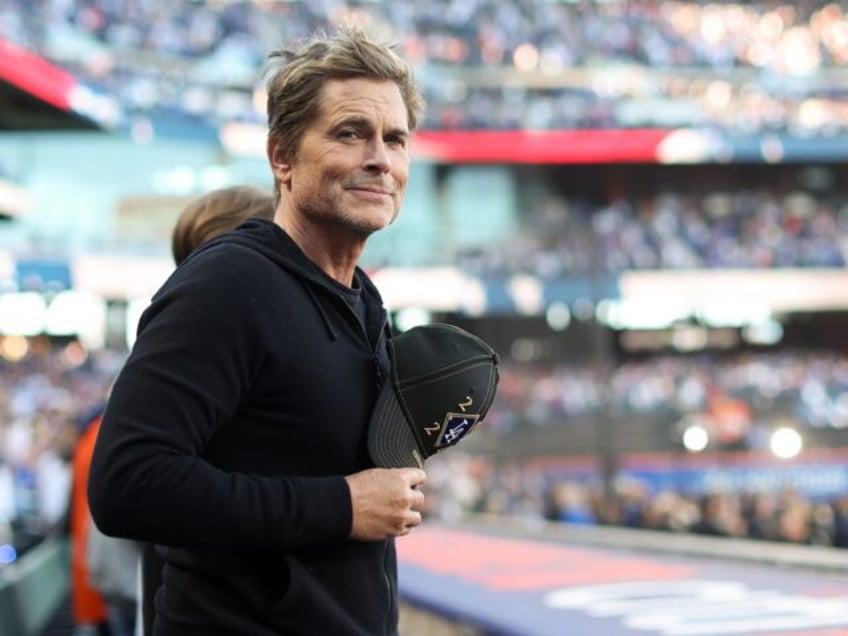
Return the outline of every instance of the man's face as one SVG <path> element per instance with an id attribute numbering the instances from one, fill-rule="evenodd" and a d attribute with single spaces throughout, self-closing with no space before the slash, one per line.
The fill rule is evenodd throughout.
<path id="1" fill-rule="evenodd" d="M 399 89 L 394 82 L 358 78 L 346 80 L 331 80 L 322 89 L 318 117 L 306 128 L 296 157 L 285 161 L 276 162 L 272 151 L 272 167 L 281 185 L 283 205 L 296 224 L 326 231 L 351 233 L 361 239 L 389 225 L 398 215 L 407 183 L 410 162 L 407 111 Z"/>

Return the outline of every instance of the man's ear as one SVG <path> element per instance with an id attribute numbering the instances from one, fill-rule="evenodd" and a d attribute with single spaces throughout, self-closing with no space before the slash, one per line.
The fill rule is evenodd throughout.
<path id="1" fill-rule="evenodd" d="M 289 186 L 291 178 L 291 164 L 287 154 L 283 151 L 283 146 L 276 138 L 269 136 L 266 145 L 266 152 L 272 172 L 276 181 L 280 184 L 281 190 Z"/>

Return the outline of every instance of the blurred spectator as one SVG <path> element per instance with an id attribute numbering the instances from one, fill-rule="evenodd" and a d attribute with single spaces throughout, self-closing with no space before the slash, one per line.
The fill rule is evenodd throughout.
<path id="1" fill-rule="evenodd" d="M 70 592 L 72 616 L 75 628 L 75 636 L 83 636 L 108 633 L 108 610 L 105 600 L 99 590 L 91 585 L 87 551 L 89 536 L 92 526 L 86 491 L 90 464 L 102 409 L 97 409 L 93 414 L 80 418 L 81 426 L 72 461 L 73 476 L 69 510 L 71 562 Z"/>

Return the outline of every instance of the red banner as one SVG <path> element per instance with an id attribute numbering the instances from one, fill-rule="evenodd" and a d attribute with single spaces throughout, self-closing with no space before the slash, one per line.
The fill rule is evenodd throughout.
<path id="1" fill-rule="evenodd" d="M 658 148 L 663 139 L 674 131 L 666 129 L 632 129 L 624 130 L 598 129 L 594 130 L 518 131 L 439 131 L 425 130 L 416 132 L 413 144 L 413 152 L 422 159 L 450 163 L 509 163 L 542 164 L 571 163 L 576 164 L 599 163 L 658 163 Z"/>

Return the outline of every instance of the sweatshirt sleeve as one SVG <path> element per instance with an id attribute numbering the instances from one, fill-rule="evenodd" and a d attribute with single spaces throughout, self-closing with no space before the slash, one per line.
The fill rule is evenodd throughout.
<path id="1" fill-rule="evenodd" d="M 143 315 L 134 348 L 112 388 L 95 448 L 88 487 L 91 512 L 98 527 L 106 534 L 173 546 L 216 549 L 289 548 L 346 540 L 352 523 L 350 494 L 343 476 L 309 477 L 284 475 L 271 477 L 223 470 L 202 458 L 211 437 L 235 412 L 250 389 L 264 355 L 262 334 L 268 334 L 255 261 L 227 254 L 240 246 L 208 251 L 179 268 L 157 294 Z"/>

